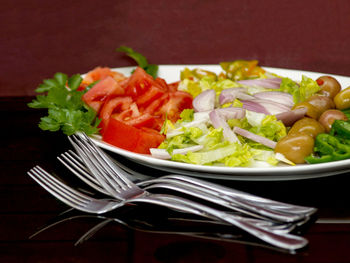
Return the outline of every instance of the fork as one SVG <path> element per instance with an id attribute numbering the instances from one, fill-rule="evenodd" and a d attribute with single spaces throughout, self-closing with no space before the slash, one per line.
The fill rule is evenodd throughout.
<path id="1" fill-rule="evenodd" d="M 114 197 L 123 201 L 132 203 L 141 201 L 142 202 L 152 203 L 168 205 L 172 203 L 179 204 L 192 208 L 192 211 L 196 214 L 207 218 L 226 222 L 235 226 L 241 229 L 255 237 L 277 247 L 292 250 L 299 249 L 307 245 L 308 241 L 302 237 L 290 234 L 283 234 L 271 231 L 267 229 L 257 226 L 246 221 L 242 217 L 238 217 L 206 206 L 192 201 L 177 197 L 158 194 L 152 194 L 142 189 L 121 174 L 115 174 L 109 163 L 104 157 L 101 150 L 86 136 L 71 135 L 72 139 L 72 143 L 85 164 L 100 183 L 107 186 L 106 190 L 110 192 Z"/>
<path id="2" fill-rule="evenodd" d="M 287 216 L 294 215 L 294 220 L 303 219 L 304 217 L 308 217 L 317 212 L 317 208 L 295 205 L 281 202 L 265 198 L 234 189 L 226 187 L 196 178 L 175 174 L 167 175 L 157 178 L 156 178 L 139 173 L 122 164 L 116 160 L 108 160 L 115 170 L 124 174 L 128 178 L 140 186 L 145 186 L 156 183 L 171 183 L 182 187 L 185 182 L 187 186 L 202 192 L 217 196 L 218 198 L 223 199 L 230 203 L 234 203 L 241 202 L 243 206 L 247 205 L 251 208 L 257 209 L 257 207 L 264 207 L 266 211 L 261 211 L 264 213 L 272 209 L 272 213 L 286 213 Z M 78 133 L 86 139 L 92 140 L 83 133 Z M 103 152 L 107 159 L 111 159 L 107 154 Z M 285 220 L 289 222 L 290 218 Z M 74 155 L 74 151 L 70 153 Z"/>
<path id="3" fill-rule="evenodd" d="M 180 176 L 181 180 L 171 179 L 166 176 L 160 178 L 143 181 L 136 184 L 139 186 L 146 186 L 142 188 L 146 190 L 157 188 L 164 188 L 173 190 L 187 194 L 234 210 L 252 216 L 260 218 L 267 218 L 283 222 L 292 222 L 299 221 L 299 226 L 309 220 L 309 215 L 293 214 L 272 210 L 268 208 L 258 206 L 253 203 L 248 203 L 244 201 L 237 200 L 237 197 L 228 199 L 210 189 L 203 190 L 197 186 L 190 183 L 186 177 Z M 60 157 L 57 157 L 61 163 L 65 165 L 70 171 L 87 184 L 99 192 L 109 195 L 109 194 L 90 173 L 90 172 L 82 162 L 81 158 L 72 151 L 67 151 L 69 152 L 62 153 Z M 129 179 L 133 176 L 125 174 Z"/>
<path id="4" fill-rule="evenodd" d="M 127 204 L 115 199 L 97 199 L 87 195 L 86 194 L 74 189 L 52 175 L 39 166 L 35 166 L 27 174 L 46 190 L 58 199 L 67 205 L 77 210 L 98 215 L 106 213 Z M 285 233 L 292 231 L 295 227 L 291 224 L 278 224 L 274 222 L 266 221 L 253 218 L 244 218 L 249 222 L 276 232 Z M 214 221 L 218 224 L 228 224 L 224 222 Z M 35 233 L 32 237 L 36 235 L 42 231 Z M 70 209 L 64 213 L 64 214 L 72 210 Z M 47 227 L 43 229 L 44 231 Z"/>
<path id="5" fill-rule="evenodd" d="M 83 181 L 92 187 L 96 187 L 95 190 L 99 191 L 102 187 L 96 185 L 100 183 L 92 176 L 79 157 L 73 152 L 74 157 L 68 152 L 66 152 L 60 155 L 63 158 L 57 157 L 61 162 L 65 166 L 74 174 Z M 270 219 L 259 214 L 253 213 L 245 210 L 237 206 L 238 207 L 229 207 L 238 214 L 248 215 L 254 218 L 261 219 L 265 219 L 255 222 L 262 226 L 267 225 L 262 222 L 271 222 L 268 226 L 274 225 L 274 230 L 284 231 L 285 233 L 290 232 L 298 226 L 300 226 L 310 220 L 307 216 L 302 220 L 295 222 L 282 222 Z M 219 204 L 223 203 L 221 199 L 214 196 L 203 194 L 197 194 L 191 189 L 184 187 L 176 188 L 178 187 L 169 185 L 165 185 L 165 188 L 175 190 L 179 189 L 179 192 L 186 193 L 190 195 L 198 197 L 214 203 Z M 164 184 L 155 184 L 150 187 L 151 188 L 164 187 Z M 100 192 L 105 194 L 106 191 L 104 189 Z M 150 189 L 147 186 L 143 188 L 146 190 Z M 111 195 L 108 192 L 107 195 Z M 227 202 L 227 207 L 229 204 Z M 222 205 L 225 206 L 225 204 Z"/>

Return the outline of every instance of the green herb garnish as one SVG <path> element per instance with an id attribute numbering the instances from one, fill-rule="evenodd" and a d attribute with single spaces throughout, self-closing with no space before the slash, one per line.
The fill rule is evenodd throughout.
<path id="1" fill-rule="evenodd" d="M 36 96 L 36 99 L 27 105 L 32 108 L 48 108 L 48 115 L 40 119 L 39 127 L 43 130 L 55 131 L 62 130 L 67 135 L 71 135 L 78 131 L 84 132 L 89 135 L 97 132 L 98 128 L 97 127 L 100 121 L 96 116 L 96 112 L 85 104 L 82 99 L 82 95 L 88 90 L 78 90 L 79 87 L 82 81 L 82 77 L 78 74 L 71 76 L 69 79 L 66 74 L 60 73 L 56 73 L 52 79 L 46 79 L 36 90 L 36 92 L 45 94 Z"/>
<path id="2" fill-rule="evenodd" d="M 154 78 L 158 77 L 157 76 L 158 70 L 158 65 L 153 64 L 149 64 L 145 56 L 135 51 L 131 48 L 126 46 L 121 46 L 115 50 L 117 51 L 126 53 L 126 55 L 134 59 L 141 68 L 142 68 L 150 75 Z"/>

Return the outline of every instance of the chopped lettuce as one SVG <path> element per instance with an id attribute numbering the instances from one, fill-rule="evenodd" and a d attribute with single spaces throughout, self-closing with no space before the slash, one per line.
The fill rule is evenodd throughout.
<path id="1" fill-rule="evenodd" d="M 303 75 L 302 78 L 300 85 L 300 102 L 304 101 L 320 90 L 320 88 L 316 81 Z"/>
<path id="2" fill-rule="evenodd" d="M 301 80 L 300 85 L 288 78 L 282 78 L 282 81 L 280 85 L 280 91 L 287 92 L 293 95 L 294 104 L 295 103 L 303 102 L 304 101 L 314 94 L 320 90 L 320 88 L 317 83 L 317 82 L 303 75 Z"/>
<path id="3" fill-rule="evenodd" d="M 243 146 L 239 145 L 240 144 L 233 143 L 220 148 L 218 148 L 213 150 L 196 152 L 189 152 L 185 155 L 177 154 L 172 155 L 172 160 L 176 161 L 180 161 L 194 164 L 207 165 L 213 164 L 215 162 L 225 158 L 232 155 L 238 155 L 238 154 Z"/>
<path id="4" fill-rule="evenodd" d="M 265 162 L 269 165 L 275 165 L 279 162 L 275 157 L 274 151 L 256 142 L 243 138 L 240 139 L 246 143 L 241 144 L 235 143 L 231 143 L 224 138 L 222 128 L 213 128 L 209 122 L 196 126 L 187 127 L 181 124 L 189 124 L 184 121 L 186 119 L 192 120 L 190 112 L 187 111 L 182 114 L 183 119 L 176 123 L 177 130 L 181 131 L 181 134 L 169 137 L 160 145 L 160 148 L 166 149 L 171 156 L 171 160 L 176 161 L 204 165 L 224 165 L 233 167 L 238 166 L 242 167 L 256 165 L 260 162 Z M 265 137 L 274 140 L 278 140 L 286 135 L 286 127 L 273 116 L 247 111 L 247 117 L 242 119 L 232 119 L 227 121 L 230 127 L 238 126 Z M 174 149 L 186 148 L 195 145 L 203 145 L 202 149 L 196 152 L 189 152 L 186 154 L 172 154 Z"/>
<path id="5" fill-rule="evenodd" d="M 181 112 L 180 117 L 180 121 L 190 122 L 193 121 L 194 117 L 194 110 L 192 109 L 185 109 Z"/>
<path id="6" fill-rule="evenodd" d="M 223 89 L 225 89 L 232 88 L 242 86 L 237 83 L 231 80 L 227 79 L 223 79 L 217 80 L 213 78 L 210 76 L 204 76 L 199 80 L 195 81 L 197 80 L 189 79 L 187 78 L 182 80 L 179 85 L 178 89 L 181 90 L 189 92 L 193 97 L 195 97 L 201 93 L 201 92 L 206 90 L 211 89 L 215 90 L 218 95 Z"/>

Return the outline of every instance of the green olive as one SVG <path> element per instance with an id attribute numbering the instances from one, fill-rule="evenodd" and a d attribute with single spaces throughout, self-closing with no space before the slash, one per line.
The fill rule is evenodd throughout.
<path id="1" fill-rule="evenodd" d="M 322 124 L 318 121 L 314 119 L 306 117 L 305 117 L 294 123 L 294 124 L 288 133 L 288 135 L 295 134 L 304 133 L 310 135 L 314 138 L 320 133 L 324 133 L 325 131 L 325 129 Z"/>
<path id="2" fill-rule="evenodd" d="M 313 152 L 314 144 L 314 139 L 311 135 L 304 133 L 294 134 L 289 134 L 280 140 L 277 144 L 275 148 L 275 152 L 283 154 L 285 158 L 295 163 L 296 164 L 300 164 L 305 163 L 305 157 L 309 156 Z"/>
<path id="3" fill-rule="evenodd" d="M 326 96 L 319 95 L 315 94 L 305 101 L 311 104 L 315 107 L 316 107 L 319 112 L 320 115 L 319 116 L 325 111 L 329 109 L 335 108 L 335 105 L 332 99 Z"/>
<path id="4" fill-rule="evenodd" d="M 328 76 L 320 76 L 316 81 L 320 87 L 321 89 L 319 92 L 319 94 L 326 96 L 332 99 L 339 93 L 341 89 L 341 85 L 339 83 L 334 77 Z"/>
<path id="5" fill-rule="evenodd" d="M 329 132 L 331 129 L 332 125 L 335 120 L 348 120 L 347 116 L 341 111 L 339 110 L 334 109 L 330 109 L 322 113 L 322 114 L 319 119 L 319 123 L 324 127 L 326 132 Z"/>
<path id="6" fill-rule="evenodd" d="M 340 92 L 334 97 L 334 101 L 336 108 L 340 110 L 350 108 L 350 86 Z"/>
<path id="7" fill-rule="evenodd" d="M 296 109 L 301 108 L 305 108 L 307 109 L 306 116 L 307 116 L 314 119 L 318 119 L 321 114 L 317 108 L 311 104 L 307 102 L 300 102 L 302 103 L 298 103 L 293 106 L 293 110 Z"/>

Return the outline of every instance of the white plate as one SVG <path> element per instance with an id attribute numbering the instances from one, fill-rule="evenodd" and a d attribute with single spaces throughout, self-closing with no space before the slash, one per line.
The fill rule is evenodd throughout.
<path id="1" fill-rule="evenodd" d="M 180 173 L 192 176 L 216 179 L 233 180 L 260 181 L 298 180 L 303 179 L 318 178 L 343 173 L 350 172 L 350 160 L 345 160 L 327 163 L 316 164 L 310 165 L 310 164 L 291 166 L 261 167 L 257 168 L 237 167 L 225 167 L 196 165 L 157 159 L 149 155 L 138 154 L 118 148 L 104 142 L 97 138 L 92 139 L 102 148 L 123 156 L 135 162 L 154 168 L 165 171 Z M 263 67 L 268 71 L 297 81 L 301 80 L 302 75 L 315 79 L 322 75 L 330 75 L 335 77 L 341 84 L 343 88 L 350 86 L 350 77 L 329 74 L 279 68 Z M 180 77 L 180 72 L 184 67 L 193 68 L 198 67 L 218 73 L 222 71 L 219 65 L 160 65 L 158 75 L 163 78 L 169 83 L 178 81 Z M 128 75 L 133 67 L 126 67 L 113 69 Z"/>

